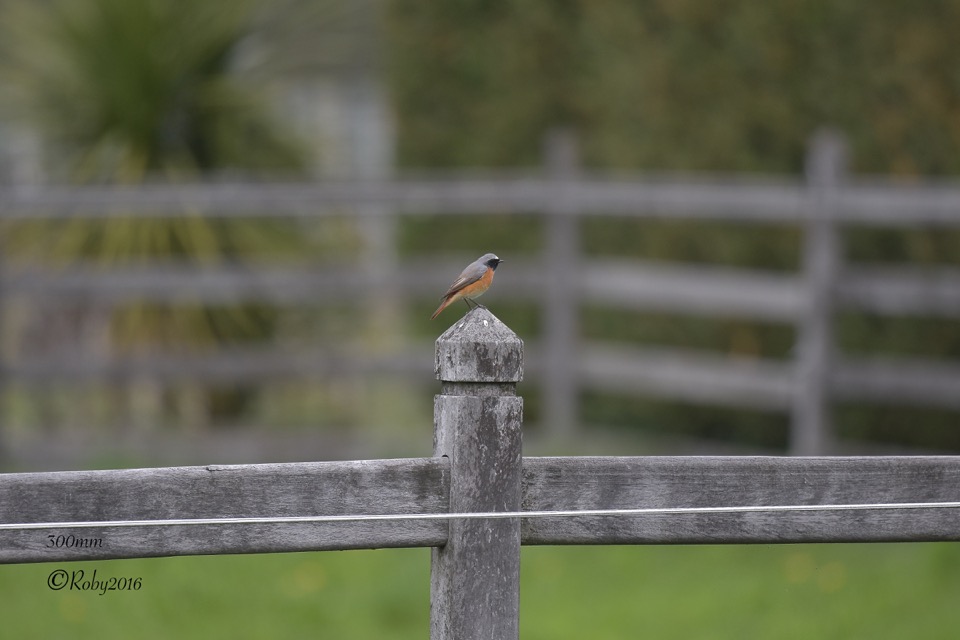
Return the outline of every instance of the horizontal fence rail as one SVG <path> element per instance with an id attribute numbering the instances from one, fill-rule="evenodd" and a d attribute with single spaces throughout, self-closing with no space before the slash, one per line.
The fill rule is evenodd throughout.
<path id="1" fill-rule="evenodd" d="M 556 182 L 550 179 L 513 177 L 494 179 L 452 175 L 431 180 L 401 179 L 389 182 L 299 183 L 209 183 L 120 186 L 24 186 L 0 188 L 0 219 L 87 217 L 112 218 L 131 214 L 162 217 L 182 215 L 275 217 L 309 215 L 338 215 L 338 207 L 375 216 L 378 204 L 406 213 L 461 214 L 488 212 L 527 213 L 549 209 L 556 200 Z M 564 185 L 564 195 L 573 210 L 585 214 L 711 218 L 774 222 L 795 222 L 810 216 L 808 189 L 800 182 L 723 177 L 706 180 L 688 177 L 591 178 L 587 173 Z M 960 185 L 880 185 L 874 180 L 862 185 L 850 180 L 837 196 L 834 220 L 843 223 L 879 224 L 896 226 L 937 223 L 956 225 L 960 220 Z"/>
<path id="2" fill-rule="evenodd" d="M 679 507 L 846 504 L 874 502 L 953 501 L 960 497 L 960 459 L 953 457 L 867 457 L 841 458 L 703 457 L 583 458 L 528 458 L 524 465 L 524 509 L 535 510 L 646 507 Z M 960 539 L 960 511 L 932 509 L 920 512 L 907 511 L 687 514 L 626 518 L 596 518 L 530 519 L 522 524 L 524 544 L 659 544 L 734 543 L 927 541 Z"/>
<path id="3" fill-rule="evenodd" d="M 148 520 L 160 518 L 245 517 L 280 517 L 310 514 L 441 513 L 447 510 L 449 478 L 448 465 L 441 458 L 422 459 L 188 467 L 48 473 L 0 474 L 0 513 L 4 522 L 28 522 L 82 520 Z M 161 530 L 152 528 L 0 531 L 0 562 L 27 562 L 217 554 L 443 545 L 446 540 L 446 523 L 430 521 L 411 523 L 386 521 L 269 525 L 177 527 Z M 81 546 L 57 545 L 56 535 L 73 533 L 74 539 L 103 540 L 95 545 Z"/>
<path id="4" fill-rule="evenodd" d="M 0 563 L 17 563 L 185 555 L 436 546 L 445 544 L 449 509 L 449 461 L 442 458 L 12 474 L 0 475 Z M 930 541 L 960 541 L 960 510 L 915 504 L 960 502 L 960 458 L 944 456 L 900 457 L 807 458 L 755 457 L 601 457 L 523 458 L 521 510 L 538 516 L 521 519 L 521 540 L 524 545 L 778 543 Z M 133 526 L 19 529 L 4 526 L 19 523 L 61 523 L 75 521 L 134 521 Z M 173 524 L 155 528 L 148 523 L 166 518 L 281 519 L 272 523 Z M 680 513 L 576 515 L 580 512 L 628 510 L 632 509 L 678 509 Z M 777 511 L 776 507 L 811 507 L 832 505 L 851 506 L 836 510 Z M 683 508 L 734 509 L 732 513 L 682 513 Z M 77 542 L 52 546 L 50 535 Z M 329 516 L 343 520 L 301 522 L 315 516 Z M 555 518 L 541 512 L 571 512 Z"/>
<path id="5" fill-rule="evenodd" d="M 6 295 L 59 301 L 90 300 L 113 303 L 136 301 L 224 304 L 243 302 L 259 302 L 304 306 L 305 301 L 335 299 L 356 300 L 370 294 L 380 284 L 377 277 L 354 266 L 286 268 L 259 268 L 171 264 L 101 267 L 80 264 L 61 269 L 12 266 L 0 274 L 0 289 Z M 574 278 L 579 295 L 584 302 L 638 310 L 651 310 L 793 322 L 805 304 L 806 289 L 798 275 L 724 267 L 698 267 L 630 261 L 584 260 Z M 839 275 L 835 283 L 837 306 L 889 315 L 925 315 L 953 317 L 960 315 L 960 270 L 946 267 L 930 268 L 854 266 Z M 442 259 L 436 264 L 402 264 L 391 277 L 391 287 L 409 294 L 433 297 L 461 264 Z M 520 260 L 510 263 L 510 276 L 497 281 L 497 293 L 510 298 L 535 296 L 546 265 Z"/>

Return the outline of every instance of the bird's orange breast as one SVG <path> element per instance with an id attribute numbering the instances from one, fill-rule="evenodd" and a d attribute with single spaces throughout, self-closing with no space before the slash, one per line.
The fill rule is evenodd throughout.
<path id="1" fill-rule="evenodd" d="M 476 281 L 462 288 L 458 293 L 462 297 L 466 297 L 470 298 L 478 296 L 485 292 L 490 286 L 492 282 L 494 274 L 494 269 L 488 267 L 482 277 Z"/>

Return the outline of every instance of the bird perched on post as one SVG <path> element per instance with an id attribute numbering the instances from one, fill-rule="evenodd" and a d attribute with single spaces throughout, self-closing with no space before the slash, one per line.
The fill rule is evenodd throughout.
<path id="1" fill-rule="evenodd" d="M 459 300 L 463 299 L 469 308 L 472 302 L 474 306 L 481 306 L 473 300 L 483 294 L 491 285 L 495 271 L 502 260 L 492 253 L 487 253 L 466 267 L 441 298 L 442 302 L 430 319 L 436 318 L 447 306 Z"/>

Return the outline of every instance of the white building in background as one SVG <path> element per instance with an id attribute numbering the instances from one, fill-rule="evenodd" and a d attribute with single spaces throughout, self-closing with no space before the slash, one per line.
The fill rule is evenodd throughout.
<path id="1" fill-rule="evenodd" d="M 394 126 L 381 63 L 385 46 L 381 34 L 383 2 L 379 0 L 283 0 L 267 4 L 257 15 L 251 36 L 239 46 L 232 64 L 238 75 L 266 92 L 279 124 L 299 141 L 305 151 L 311 172 L 317 179 L 383 179 L 391 175 L 394 158 Z M 0 184 L 36 184 L 44 182 L 49 156 L 42 137 L 22 124 L 0 120 Z"/>
<path id="2" fill-rule="evenodd" d="M 238 55 L 237 66 L 241 73 L 251 73 L 269 89 L 281 120 L 305 145 L 315 177 L 330 179 L 382 179 L 391 175 L 394 159 L 394 124 L 383 71 L 384 45 L 382 30 L 384 3 L 380 0 L 288 0 L 272 7 L 258 32 Z"/>

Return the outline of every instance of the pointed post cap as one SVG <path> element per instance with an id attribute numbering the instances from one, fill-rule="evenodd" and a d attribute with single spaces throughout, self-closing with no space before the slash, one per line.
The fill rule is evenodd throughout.
<path id="1" fill-rule="evenodd" d="M 522 380 L 523 370 L 523 341 L 506 325 L 486 309 L 481 307 L 473 309 L 443 333 L 436 341 L 436 352 L 435 371 L 438 379 L 445 382 L 515 383 Z"/>

